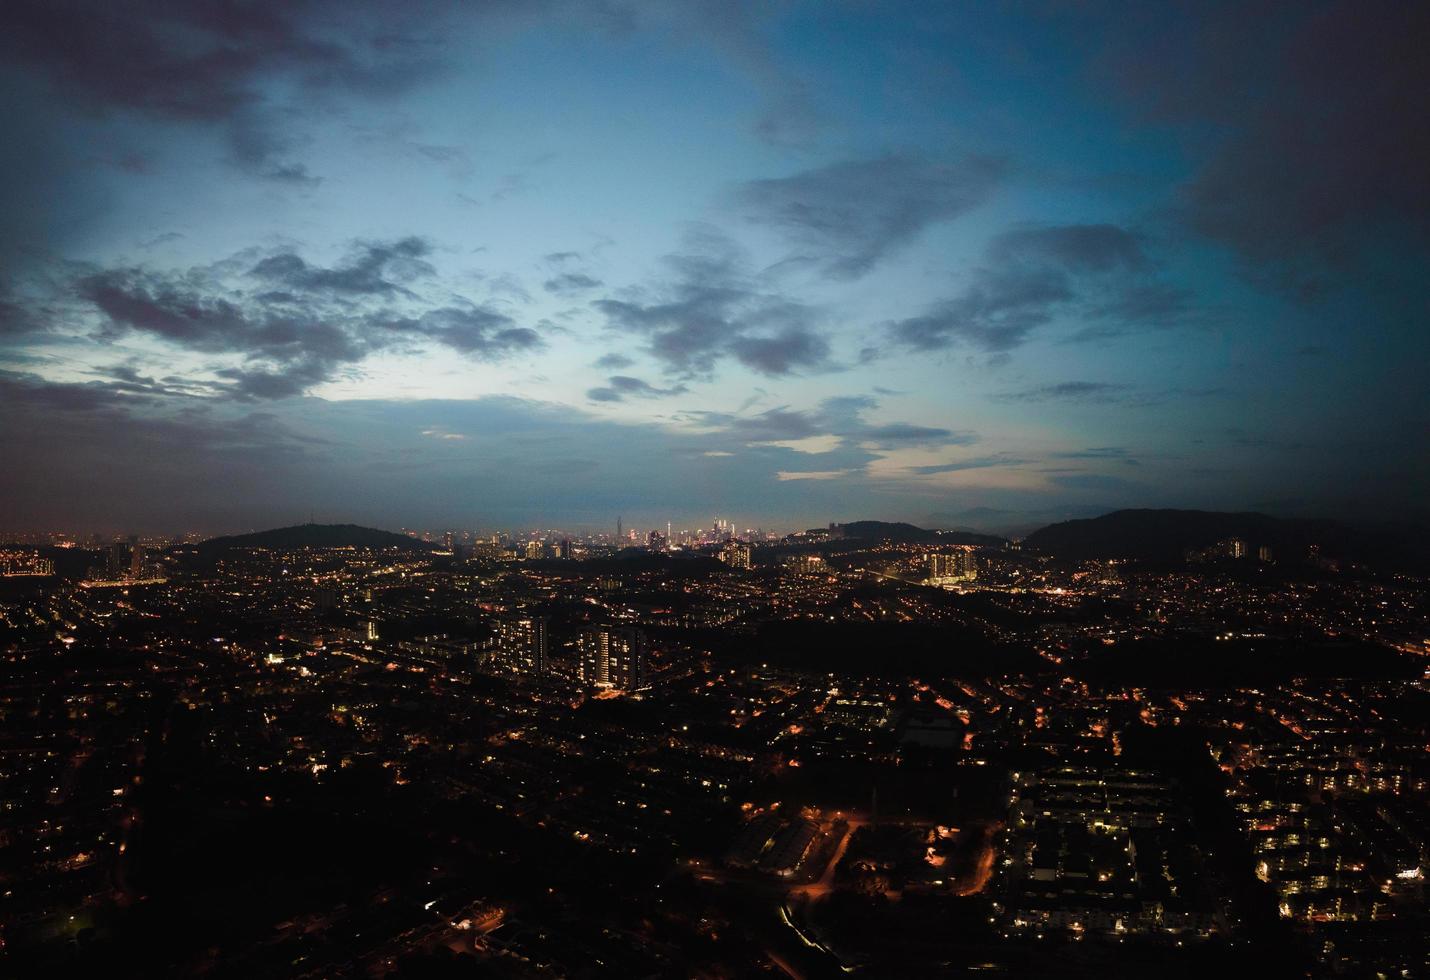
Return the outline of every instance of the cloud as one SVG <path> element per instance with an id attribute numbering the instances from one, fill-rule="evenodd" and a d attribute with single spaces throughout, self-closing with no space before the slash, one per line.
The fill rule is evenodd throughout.
<path id="1" fill-rule="evenodd" d="M 781 470 L 776 473 L 777 479 L 782 482 L 791 481 L 824 481 L 838 479 L 849 475 L 851 471 L 846 469 L 839 470 L 813 471 L 789 471 Z"/>
<path id="2" fill-rule="evenodd" d="M 469 437 L 465 434 L 446 431 L 440 428 L 428 428 L 422 430 L 421 434 L 426 437 L 443 441 L 466 441 Z"/>
<path id="3" fill-rule="evenodd" d="M 411 295 L 403 284 L 433 275 L 435 271 L 425 259 L 432 251 L 431 243 L 419 237 L 411 236 L 389 242 L 357 242 L 350 256 L 336 267 L 329 269 L 312 266 L 291 250 L 264 257 L 248 273 L 275 287 L 310 292 L 362 295 Z"/>
<path id="4" fill-rule="evenodd" d="M 41 333 L 47 330 L 46 320 L 39 310 L 24 298 L 15 294 L 4 280 L 0 278 L 0 341 Z"/>
<path id="5" fill-rule="evenodd" d="M 822 455 L 831 463 L 826 472 L 864 473 L 869 464 L 892 452 L 911 449 L 922 450 L 971 445 L 980 439 L 975 432 L 901 422 L 870 424 L 865 415 L 878 408 L 878 401 L 866 395 L 830 397 L 811 410 L 797 410 L 782 406 L 747 415 L 713 412 L 688 412 L 683 419 L 728 441 L 726 452 L 742 447 Z M 787 479 L 812 479 L 816 477 L 792 476 Z"/>
<path id="6" fill-rule="evenodd" d="M 987 200 L 1007 170 L 1003 162 L 993 158 L 972 156 L 953 162 L 936 162 L 908 154 L 891 154 L 882 157 L 838 163 L 786 177 L 747 182 L 736 191 L 735 202 L 748 221 L 776 229 L 833 279 L 858 279 L 890 253 L 914 240 L 928 225 L 958 217 Z"/>
<path id="7" fill-rule="evenodd" d="M 544 281 L 544 287 L 548 292 L 558 295 L 570 295 L 591 290 L 603 285 L 602 281 L 581 273 L 563 273 Z"/>
<path id="8" fill-rule="evenodd" d="M 775 408 L 748 417 L 735 417 L 713 413 L 698 413 L 703 424 L 717 426 L 747 442 L 775 442 L 800 440 L 827 434 L 813 414 L 784 408 Z"/>
<path id="9" fill-rule="evenodd" d="M 666 256 L 663 263 L 671 275 L 650 287 L 654 299 L 601 298 L 592 304 L 614 329 L 648 338 L 646 350 L 664 364 L 668 371 L 682 378 L 709 377 L 721 357 L 728 355 L 755 371 L 770 376 L 783 376 L 802 370 L 819 370 L 828 366 L 829 344 L 814 328 L 820 316 L 812 309 L 767 289 L 747 272 L 744 252 L 726 236 L 710 227 L 698 227 L 687 232 L 684 251 Z"/>
<path id="10" fill-rule="evenodd" d="M 1101 382 L 1071 381 L 1000 393 L 992 396 L 995 400 L 1006 402 L 1023 402 L 1032 403 L 1052 401 L 1063 401 L 1079 403 L 1109 403 L 1119 400 L 1132 387 L 1128 385 Z"/>
<path id="11" fill-rule="evenodd" d="M 612 352 L 604 355 L 599 358 L 594 362 L 594 366 L 607 369 L 620 369 L 632 366 L 635 362 L 630 358 L 624 355 Z"/>
<path id="12" fill-rule="evenodd" d="M 995 263 L 1048 263 L 1070 271 L 1081 272 L 1138 271 L 1149 267 L 1149 262 L 1136 236 L 1120 227 L 1106 224 L 1019 228 L 1005 232 L 994 239 L 988 251 L 989 259 Z"/>
<path id="13" fill-rule="evenodd" d="M 797 367 L 822 364 L 828 359 L 830 351 L 828 342 L 822 337 L 802 328 L 791 327 L 772 337 L 736 337 L 731 344 L 731 350 L 739 361 L 757 372 L 770 376 L 791 374 Z"/>
<path id="14" fill-rule="evenodd" d="M 920 475 L 932 475 L 978 469 L 1025 465 L 1031 461 L 1006 454 L 998 454 L 987 456 L 964 459 L 941 464 L 912 466 L 908 468 L 910 472 Z"/>
<path id="15" fill-rule="evenodd" d="M 1191 305 L 1188 292 L 1154 279 L 1153 266 L 1136 235 L 1116 226 L 1099 224 L 1012 228 L 994 237 L 986 246 L 982 264 L 975 268 L 962 292 L 919 315 L 887 324 L 887 334 L 897 346 L 916 351 L 932 351 L 959 345 L 990 353 L 1004 353 L 1025 344 L 1035 331 L 1064 314 L 1092 322 L 1072 337 L 1083 340 L 1116 335 L 1133 328 L 1178 323 Z"/>
<path id="16" fill-rule="evenodd" d="M 1153 10 L 1125 9 L 1101 36 L 1107 39 L 1099 72 L 1116 92 L 1156 125 L 1176 124 L 1200 130 L 1212 123 L 1220 137 L 1182 190 L 1180 214 L 1188 228 L 1233 250 L 1253 273 L 1300 297 L 1310 297 L 1344 275 L 1348 263 L 1381 266 L 1385 242 L 1415 253 L 1421 266 L 1430 247 L 1430 139 L 1424 121 L 1430 114 L 1430 64 L 1424 56 L 1422 39 L 1430 34 L 1430 8 L 1418 3 L 1365 3 L 1344 0 L 1319 4 L 1188 8 L 1176 24 Z"/>
<path id="17" fill-rule="evenodd" d="M 1067 276 L 1054 269 L 981 269 L 975 275 L 975 280 L 959 296 L 936 307 L 926 314 L 897 321 L 889 326 L 889 333 L 896 344 L 917 351 L 939 350 L 960 343 L 987 352 L 1008 351 L 1025 343 L 1032 331 L 1051 320 L 1055 307 L 1074 298 Z"/>
<path id="18" fill-rule="evenodd" d="M 71 279 L 67 289 L 82 313 L 102 315 L 99 339 L 113 339 L 131 333 L 143 334 L 179 348 L 239 358 L 212 370 L 221 383 L 210 392 L 248 399 L 276 399 L 298 395 L 330 379 L 338 368 L 362 361 L 372 353 L 401 344 L 435 341 L 476 360 L 497 360 L 541 348 L 541 336 L 500 311 L 458 296 L 444 295 L 445 305 L 432 305 L 415 290 L 435 272 L 425 259 L 432 247 L 421 239 L 407 238 L 386 242 L 358 242 L 345 260 L 330 268 L 314 265 L 289 249 L 270 254 L 255 262 L 236 259 L 178 272 L 136 267 L 87 270 Z"/>
<path id="19" fill-rule="evenodd" d="M 1076 451 L 1056 452 L 1051 454 L 1052 458 L 1067 459 L 1106 459 L 1127 460 L 1130 454 L 1127 449 L 1120 447 L 1094 447 Z"/>
<path id="20" fill-rule="evenodd" d="M 670 388 L 660 388 L 634 376 L 609 376 L 607 386 L 589 389 L 587 396 L 591 401 L 606 402 L 620 402 L 629 397 L 651 398 L 658 397 L 666 397 L 685 393 L 688 389 L 683 385 L 677 385 Z"/>
<path id="21" fill-rule="evenodd" d="M 411 150 L 422 158 L 445 166 L 449 174 L 455 179 L 461 180 L 469 177 L 475 172 L 475 166 L 467 149 L 461 146 L 418 143 L 410 143 Z"/>
<path id="22" fill-rule="evenodd" d="M 484 306 L 469 304 L 461 307 L 446 307 L 427 311 L 414 319 L 374 319 L 384 329 L 433 339 L 469 356 L 484 360 L 497 360 L 507 356 L 538 349 L 542 346 L 541 338 L 533 329 L 517 326 L 508 315 Z"/>
<path id="23" fill-rule="evenodd" d="M 245 4 L 210 2 L 147 4 L 139 11 L 96 0 L 53 4 L 42 0 L 15 0 L 7 4 L 0 44 L 10 60 L 45 76 L 71 104 L 96 112 L 126 112 L 174 123 L 226 125 L 234 163 L 256 175 L 288 183 L 309 184 L 317 179 L 288 157 L 294 141 L 283 134 L 271 93 L 286 87 L 311 95 L 341 94 L 368 98 L 402 91 L 431 76 L 439 67 L 431 41 L 440 35 L 430 16 L 422 19 L 430 31 L 424 38 L 411 33 L 417 20 L 397 15 L 376 3 L 341 18 L 326 16 L 321 3 Z"/>
<path id="24" fill-rule="evenodd" d="M 908 423 L 894 423 L 865 428 L 858 435 L 864 444 L 883 449 L 915 445 L 968 445 L 978 441 L 978 435 L 968 431 L 955 431 L 943 428 L 915 425 Z"/>

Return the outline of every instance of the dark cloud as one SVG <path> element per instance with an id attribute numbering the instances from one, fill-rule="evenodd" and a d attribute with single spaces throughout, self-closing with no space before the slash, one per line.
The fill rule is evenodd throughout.
<path id="1" fill-rule="evenodd" d="M 747 271 L 744 253 L 727 237 L 711 228 L 696 228 L 686 235 L 686 250 L 664 258 L 670 277 L 653 285 L 654 300 L 603 298 L 592 303 L 614 329 L 647 337 L 647 350 L 676 375 L 684 377 L 710 377 L 721 356 L 731 355 L 753 370 L 776 377 L 802 370 L 818 370 L 828 365 L 829 343 L 813 329 L 819 318 L 815 310 L 771 291 Z"/>
<path id="2" fill-rule="evenodd" d="M 1422 266 L 1430 245 L 1430 149 L 1430 59 L 1425 58 L 1423 38 L 1430 36 L 1430 7 L 1422 3 L 1368 3 L 1344 0 L 1300 5 L 1196 5 L 1177 13 L 1173 21 L 1149 7 L 1130 7 L 1106 27 L 1101 73 L 1117 91 L 1156 124 L 1183 124 L 1203 131 L 1210 122 L 1220 136 L 1183 192 L 1184 217 L 1190 228 L 1235 250 L 1253 270 L 1301 296 L 1315 295 L 1347 261 L 1383 262 L 1382 245 L 1415 251 Z"/>
<path id="3" fill-rule="evenodd" d="M 1070 338 L 1082 340 L 1113 336 L 1135 328 L 1176 324 L 1191 307 L 1188 292 L 1154 279 L 1153 267 L 1136 235 L 1115 226 L 1102 224 L 1015 228 L 994 237 L 985 249 L 984 262 L 973 270 L 964 291 L 923 314 L 889 324 L 888 333 L 895 345 L 922 352 L 960 345 L 991 353 L 1007 352 L 1026 343 L 1035 331 L 1062 315 L 1078 317 L 1086 324 Z"/>
<path id="4" fill-rule="evenodd" d="M 59 448 L 66 452 L 88 450 L 119 438 L 145 446 L 147 455 L 170 453 L 211 455 L 231 452 L 258 451 L 265 454 L 302 452 L 325 443 L 322 439 L 298 432 L 268 412 L 250 412 L 239 415 L 214 415 L 205 405 L 187 402 L 176 410 L 170 399 L 135 395 L 125 383 L 98 382 L 80 383 L 51 382 L 32 376 L 0 371 L 0 406 L 18 421 L 46 418 L 77 441 Z M 23 429 L 7 433 L 24 439 Z"/>
<path id="5" fill-rule="evenodd" d="M 491 360 L 539 348 L 543 344 L 535 330 L 517 326 L 509 316 L 484 306 L 468 305 L 461 307 L 446 307 L 427 311 L 417 318 L 380 320 L 381 327 L 398 333 L 424 336 L 440 342 L 462 353 L 482 359 Z"/>
<path id="6" fill-rule="evenodd" d="M 46 326 L 44 319 L 32 305 L 20 297 L 14 295 L 4 281 L 0 279 L 0 341 L 45 332 Z"/>
<path id="7" fill-rule="evenodd" d="M 632 366 L 635 362 L 630 358 L 624 355 L 612 352 L 608 353 L 597 359 L 593 366 L 608 369 L 620 369 Z"/>
<path id="8" fill-rule="evenodd" d="M 1106 403 L 1119 400 L 1131 389 L 1129 385 L 1099 382 L 1071 381 L 992 395 L 995 400 L 1007 402 L 1033 402 L 1062 401 L 1086 403 Z"/>
<path id="9" fill-rule="evenodd" d="M 943 428 L 916 425 L 908 423 L 895 423 L 868 427 L 863 430 L 860 437 L 863 442 L 873 444 L 879 448 L 894 448 L 912 445 L 967 445 L 978 441 L 978 435 L 967 431 L 955 431 Z"/>
<path id="10" fill-rule="evenodd" d="M 341 18 L 325 2 L 237 3 L 226 0 L 160 0 L 138 8 L 98 1 L 15 0 L 6 4 L 0 43 L 8 58 L 46 76 L 72 105 L 95 112 L 124 111 L 173 122 L 226 124 L 234 162 L 259 176 L 306 185 L 316 179 L 286 156 L 293 143 L 274 122 L 270 94 L 277 79 L 311 94 L 345 93 L 370 98 L 404 90 L 438 70 L 433 41 L 438 34 L 429 15 L 424 36 L 413 33 L 419 20 L 378 4 L 343 9 Z"/>
<path id="11" fill-rule="evenodd" d="M 998 454 L 955 461 L 943 464 L 927 465 L 910 467 L 910 472 L 921 475 L 929 475 L 978 469 L 1025 465 L 1031 461 L 1006 454 Z"/>
<path id="12" fill-rule="evenodd" d="M 167 276 L 139 268 L 107 269 L 84 276 L 75 283 L 76 293 L 106 315 L 113 326 L 150 333 L 181 345 L 202 350 L 228 350 L 237 341 L 246 342 L 259 328 L 239 305 L 222 295 L 212 295 L 194 287 L 181 278 Z"/>
<path id="13" fill-rule="evenodd" d="M 807 85 L 774 56 L 769 44 L 761 34 L 758 13 L 764 9 L 758 5 L 703 1 L 673 7 L 689 19 L 684 28 L 694 36 L 709 42 L 750 77 L 763 93 L 764 103 L 754 125 L 754 132 L 761 139 L 775 146 L 805 148 L 814 142 L 823 124 Z"/>
<path id="14" fill-rule="evenodd" d="M 603 285 L 602 281 L 580 273 L 562 273 L 544 281 L 544 287 L 548 292 L 558 295 L 570 295 L 591 290 Z"/>
<path id="15" fill-rule="evenodd" d="M 229 122 L 230 162 L 256 176 L 302 188 L 312 188 L 321 183 L 321 179 L 310 173 L 306 165 L 293 161 L 292 156 L 299 144 L 298 140 L 284 132 L 282 128 L 252 108 L 234 114 Z"/>
<path id="16" fill-rule="evenodd" d="M 731 350 L 739 361 L 757 372 L 771 376 L 789 375 L 798 367 L 822 364 L 827 361 L 830 350 L 828 342 L 822 337 L 802 328 L 789 328 L 772 337 L 737 337 L 731 344 Z"/>
<path id="17" fill-rule="evenodd" d="M 469 152 L 463 146 L 412 143 L 411 147 L 418 155 L 432 162 L 445 165 L 452 176 L 459 179 L 471 176 L 475 168 Z"/>
<path id="18" fill-rule="evenodd" d="M 957 297 L 923 315 L 898 321 L 890 325 L 890 334 L 896 344 L 918 351 L 936 350 L 959 344 L 990 352 L 1002 352 L 1021 346 L 1035 329 L 1051 320 L 1056 306 L 1074 298 L 1068 276 L 1056 270 L 1000 268 L 978 270 L 972 283 Z"/>
<path id="19" fill-rule="evenodd" d="M 1070 271 L 1106 272 L 1119 269 L 1133 271 L 1144 269 L 1150 264 L 1136 237 L 1120 227 L 1104 224 L 1013 229 L 1000 235 L 993 242 L 988 251 L 990 260 L 995 263 L 1016 262 L 1020 263 L 1046 262 Z"/>
<path id="20" fill-rule="evenodd" d="M 827 434 L 815 416 L 809 413 L 781 408 L 775 408 L 751 416 L 741 417 L 723 416 L 717 413 L 701 413 L 706 425 L 720 425 L 727 431 L 746 441 L 761 442 L 794 441 Z"/>
<path id="21" fill-rule="evenodd" d="M 1073 342 L 1110 339 L 1142 329 L 1214 323 L 1220 316 L 1218 311 L 1197 307 L 1191 290 L 1161 282 L 1127 285 L 1107 298 L 1092 302 L 1083 312 L 1087 324 L 1067 337 Z"/>
<path id="22" fill-rule="evenodd" d="M 1072 451 L 1052 453 L 1052 458 L 1067 459 L 1106 459 L 1125 460 L 1131 455 L 1127 449 L 1120 447 L 1092 447 L 1087 449 Z"/>
<path id="23" fill-rule="evenodd" d="M 913 446 L 934 447 L 971 445 L 979 440 L 977 433 L 902 422 L 869 424 L 864 415 L 878 407 L 878 401 L 867 396 L 835 396 L 825 400 L 814 410 L 794 410 L 783 406 L 750 415 L 709 412 L 694 413 L 689 418 L 703 427 L 715 428 L 745 443 L 794 442 L 824 436 L 837 437 L 843 465 L 852 468 L 861 467 L 874 457 L 871 452 Z"/>
<path id="24" fill-rule="evenodd" d="M 389 242 L 358 242 L 347 260 L 332 268 L 315 267 L 293 252 L 287 251 L 264 257 L 248 273 L 277 287 L 298 291 L 364 295 L 412 295 L 403 284 L 434 274 L 435 269 L 424 259 L 432 250 L 430 243 L 416 235 Z"/>
<path id="25" fill-rule="evenodd" d="M 304 357 L 270 370 L 238 368 L 219 369 L 216 374 L 232 383 L 225 389 L 226 393 L 243 400 L 268 400 L 289 398 L 303 394 L 307 389 L 326 380 L 331 373 L 332 364 L 315 357 Z"/>
<path id="26" fill-rule="evenodd" d="M 749 221 L 778 229 L 831 277 L 848 280 L 865 274 L 886 255 L 916 238 L 928 225 L 961 216 L 987 199 L 1006 170 L 1004 163 L 989 157 L 968 157 L 955 162 L 936 162 L 910 155 L 893 154 L 869 160 L 838 163 L 788 177 L 747 182 L 737 192 L 735 201 Z"/>
<path id="27" fill-rule="evenodd" d="M 193 351 L 238 356 L 244 363 L 225 365 L 214 373 L 225 383 L 214 392 L 248 399 L 292 397 L 331 378 L 337 370 L 397 344 L 432 340 L 473 359 L 494 360 L 541 348 L 541 337 L 499 310 L 450 295 L 444 305 L 430 305 L 412 288 L 435 271 L 425 260 L 432 247 L 421 239 L 407 238 L 386 242 L 359 242 L 344 261 L 331 268 L 315 265 L 288 249 L 245 264 L 232 260 L 177 273 L 132 267 L 84 272 L 70 283 L 71 293 L 84 309 L 104 315 L 103 339 L 135 331 Z"/>
<path id="28" fill-rule="evenodd" d="M 591 401 L 608 402 L 619 402 L 628 397 L 650 398 L 671 396 L 685 393 L 688 389 L 683 385 L 677 385 L 670 388 L 661 388 L 654 386 L 643 380 L 635 377 L 618 375 L 609 377 L 606 386 L 589 389 L 587 396 Z"/>

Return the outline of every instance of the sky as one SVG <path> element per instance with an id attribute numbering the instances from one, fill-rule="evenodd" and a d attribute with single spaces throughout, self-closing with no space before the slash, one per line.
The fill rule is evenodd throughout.
<path id="1" fill-rule="evenodd" d="M 0 14 L 0 528 L 217 533 L 316 520 L 427 528 L 707 526 L 721 516 L 743 527 L 790 529 L 865 518 L 1005 531 L 1127 507 L 1185 507 L 1369 520 L 1430 520 L 1429 264 L 1430 254 L 1430 7 L 1420 3 L 960 4 L 852 2 L 319 2 L 8 0 Z"/>

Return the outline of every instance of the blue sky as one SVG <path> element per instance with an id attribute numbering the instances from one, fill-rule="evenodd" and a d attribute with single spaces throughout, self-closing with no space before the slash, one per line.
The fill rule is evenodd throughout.
<path id="1" fill-rule="evenodd" d="M 1126 506 L 1172 506 L 1423 520 L 1427 485 L 1426 309 L 1427 205 L 1426 69 L 1412 41 L 1428 25 L 1417 5 L 947 5 L 872 3 L 265 4 L 230 2 L 59 5 L 21 0 L 3 16 L 6 149 L 0 149 L 0 434 L 7 526 L 228 531 L 321 515 L 385 526 L 490 527 L 706 524 L 717 513 L 747 526 L 790 527 L 869 517 L 1004 530 Z"/>

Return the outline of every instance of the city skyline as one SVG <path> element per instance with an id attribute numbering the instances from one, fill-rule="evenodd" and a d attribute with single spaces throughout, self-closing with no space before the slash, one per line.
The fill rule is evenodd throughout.
<path id="1" fill-rule="evenodd" d="M 1426 333 L 1425 67 L 1414 42 L 1428 27 L 1418 5 L 997 7 L 795 3 L 765 7 L 720 4 L 346 5 L 65 5 L 19 2 L 2 15 L 8 147 L 0 152 L 0 454 L 7 466 L 0 494 L 9 527 L 219 533 L 323 519 L 383 527 L 607 526 L 618 513 L 640 526 L 693 525 L 718 512 L 783 530 L 865 518 L 1004 531 L 1132 507 L 1177 507 L 1340 518 L 1426 521 Z"/>

